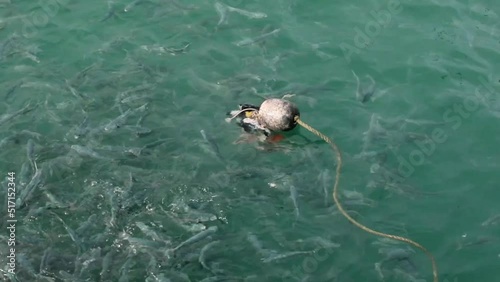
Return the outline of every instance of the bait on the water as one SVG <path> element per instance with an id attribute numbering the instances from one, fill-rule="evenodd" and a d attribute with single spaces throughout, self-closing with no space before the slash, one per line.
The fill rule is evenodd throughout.
<path id="1" fill-rule="evenodd" d="M 328 137 L 301 120 L 300 117 L 300 112 L 296 105 L 287 100 L 272 98 L 264 101 L 259 107 L 248 104 L 240 104 L 239 109 L 228 113 L 231 117 L 225 120 L 229 122 L 237 117 L 238 125 L 242 127 L 246 132 L 251 133 L 261 134 L 265 136 L 264 140 L 269 140 L 273 132 L 286 131 L 292 130 L 298 124 L 323 140 L 331 146 L 335 153 L 337 158 L 336 175 L 333 187 L 333 199 L 337 207 L 341 213 L 346 219 L 359 228 L 371 234 L 404 242 L 421 250 L 430 258 L 432 264 L 433 274 L 433 281 L 438 282 L 438 275 L 437 266 L 433 255 L 424 247 L 418 243 L 408 238 L 376 231 L 358 222 L 347 213 L 339 201 L 338 196 L 339 179 L 341 174 L 342 158 L 341 153 L 337 145 Z"/>

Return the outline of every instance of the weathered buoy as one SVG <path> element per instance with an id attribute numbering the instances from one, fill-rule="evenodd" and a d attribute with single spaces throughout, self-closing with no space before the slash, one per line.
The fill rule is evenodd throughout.
<path id="1" fill-rule="evenodd" d="M 263 102 L 260 107 L 256 118 L 261 125 L 266 128 L 272 131 L 287 131 L 291 130 L 296 127 L 297 123 L 295 118 L 300 117 L 300 113 L 298 107 L 292 103 L 286 100 L 273 98 L 272 99 L 268 99 Z"/>

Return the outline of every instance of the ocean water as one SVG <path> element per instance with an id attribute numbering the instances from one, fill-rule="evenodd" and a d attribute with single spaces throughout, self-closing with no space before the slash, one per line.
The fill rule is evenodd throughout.
<path id="1" fill-rule="evenodd" d="M 7 281 L 433 281 L 430 259 L 418 248 L 369 234 L 346 221 L 331 199 L 336 157 L 328 145 L 300 126 L 284 134 L 284 139 L 276 143 L 258 142 L 242 134 L 242 129 L 224 119 L 242 103 L 258 105 L 266 98 L 287 98 L 299 107 L 302 120 L 336 141 L 344 158 L 339 190 L 341 203 L 356 220 L 377 231 L 407 237 L 425 246 L 436 259 L 440 282 L 500 281 L 500 217 L 498 179 L 500 98 L 498 73 L 500 40 L 499 7 L 492 1 L 302 1 L 298 0 L 254 1 L 231 0 L 211 1 L 159 0 L 118 1 L 28 1 L 0 0 L 0 151 L 1 197 L 0 274 Z"/>

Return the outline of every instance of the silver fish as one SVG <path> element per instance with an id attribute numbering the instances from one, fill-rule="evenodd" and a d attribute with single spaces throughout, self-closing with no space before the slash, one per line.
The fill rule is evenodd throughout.
<path id="1" fill-rule="evenodd" d="M 58 274 L 59 274 L 58 277 L 59 278 L 65 282 L 75 281 L 76 280 L 74 276 L 74 275 L 71 274 L 65 271 L 61 270 Z"/>
<path id="2" fill-rule="evenodd" d="M 11 36 L 4 41 L 2 42 L 0 42 L 0 61 L 9 56 L 12 54 L 19 52 L 16 49 L 17 45 L 18 37 L 17 35 L 12 35 L 14 36 Z"/>
<path id="3" fill-rule="evenodd" d="M 187 212 L 187 217 L 183 220 L 190 222 L 202 223 L 205 222 L 213 221 L 217 220 L 217 216 L 213 214 L 209 213 L 202 212 L 197 210 L 189 209 Z"/>
<path id="4" fill-rule="evenodd" d="M 160 139 L 158 140 L 147 144 L 142 147 L 142 150 L 151 149 L 163 144 L 167 142 L 172 140 L 172 138 L 163 138 L 165 139 Z"/>
<path id="5" fill-rule="evenodd" d="M 7 145 L 10 142 L 14 139 L 13 136 L 9 136 L 7 137 L 6 137 L 1 140 L 0 141 L 0 149 Z"/>
<path id="6" fill-rule="evenodd" d="M 148 95 L 132 95 L 121 99 L 119 102 L 123 104 L 126 104 L 134 102 L 138 100 L 149 100 L 151 97 Z"/>
<path id="7" fill-rule="evenodd" d="M 16 205 L 17 207 L 21 207 L 29 198 L 35 189 L 38 187 L 42 180 L 42 168 L 38 169 L 36 165 L 36 163 L 34 163 L 35 169 L 35 173 L 32 178 L 30 182 L 24 187 L 16 201 Z"/>
<path id="8" fill-rule="evenodd" d="M 316 246 L 316 250 L 320 249 L 324 249 L 339 248 L 341 245 L 337 243 L 335 243 L 329 240 L 323 238 L 319 236 L 314 236 L 316 237 L 312 237 L 304 239 L 305 240 L 299 239 L 298 242 L 309 242 L 315 245 Z M 328 251 L 329 254 L 332 251 Z"/>
<path id="9" fill-rule="evenodd" d="M 256 250 L 257 250 L 258 254 L 259 254 L 263 256 L 271 256 L 275 252 L 268 249 L 264 249 L 261 243 L 258 239 L 256 235 L 251 233 L 248 233 L 247 235 L 247 239 Z"/>
<path id="10" fill-rule="evenodd" d="M 299 212 L 299 208 L 297 198 L 297 190 L 295 186 L 294 185 L 290 185 L 290 196 L 294 205 L 295 213 L 296 217 L 298 218 L 300 214 Z"/>
<path id="11" fill-rule="evenodd" d="M 122 232 L 122 234 L 120 234 L 120 238 L 127 241 L 130 245 L 131 248 L 136 249 L 141 249 L 147 251 L 156 250 L 161 247 L 163 247 L 166 243 L 170 243 L 168 241 L 164 242 L 165 241 L 154 241 L 140 238 L 132 237 L 128 234 L 126 232 Z"/>
<path id="12" fill-rule="evenodd" d="M 99 275 L 100 275 L 101 279 L 105 278 L 106 275 L 110 272 L 110 268 L 112 260 L 113 259 L 112 256 L 113 251 L 109 250 L 111 251 L 108 251 L 102 260 L 102 269 Z"/>
<path id="13" fill-rule="evenodd" d="M 142 222 L 136 222 L 135 225 L 146 235 L 150 237 L 155 241 L 162 241 L 160 237 L 158 236 L 154 230 L 153 230 L 148 226 Z"/>
<path id="14" fill-rule="evenodd" d="M 64 229 L 65 228 L 73 242 L 75 242 L 77 245 L 80 250 L 80 248 L 79 239 L 75 232 L 65 223 L 63 219 L 59 217 L 56 213 L 52 212 L 50 213 L 55 216 L 63 225 Z"/>
<path id="15" fill-rule="evenodd" d="M 256 235 L 252 233 L 248 233 L 247 235 L 247 239 L 258 252 L 261 252 L 263 249 L 263 247 L 261 243 L 258 239 Z"/>
<path id="16" fill-rule="evenodd" d="M 481 223 L 481 227 L 482 226 L 497 225 L 499 222 L 500 224 L 500 214 L 495 214 L 487 219 L 483 222 Z"/>
<path id="17" fill-rule="evenodd" d="M 0 140 L 0 148 L 2 148 L 7 145 L 11 142 L 13 142 L 21 138 L 22 137 L 36 138 L 39 141 L 42 135 L 38 133 L 29 131 L 30 130 L 23 130 L 19 132 L 17 132 Z"/>
<path id="18" fill-rule="evenodd" d="M 39 268 L 39 272 L 41 273 L 45 273 L 47 268 L 48 260 L 52 252 L 52 248 L 50 247 L 48 247 L 44 252 L 41 259 Z"/>
<path id="19" fill-rule="evenodd" d="M 75 128 L 74 133 L 74 138 L 77 139 L 84 136 L 89 132 L 88 123 L 88 116 L 85 116 L 84 120 Z"/>
<path id="20" fill-rule="evenodd" d="M 169 219 L 180 227 L 189 232 L 200 232 L 204 230 L 206 230 L 206 226 L 200 223 L 197 223 L 189 225 L 184 224 L 181 220 L 180 220 L 172 213 L 168 211 L 166 211 L 162 208 L 160 209 L 166 214 Z M 170 252 L 172 251 L 168 251 L 166 252 Z"/>
<path id="21" fill-rule="evenodd" d="M 131 109 L 127 109 L 127 111 L 126 111 L 116 118 L 105 125 L 103 129 L 104 129 L 105 132 L 110 132 L 116 129 L 121 127 L 126 121 L 127 119 L 133 112 Z"/>
<path id="22" fill-rule="evenodd" d="M 49 201 L 50 202 L 46 204 L 47 207 L 56 208 L 62 208 L 67 207 L 69 206 L 62 203 L 62 202 L 57 199 L 54 195 L 45 189 L 44 191 L 43 189 L 43 194 L 46 196 Z"/>
<path id="23" fill-rule="evenodd" d="M 293 252 L 289 252 L 281 254 L 276 254 L 272 255 L 267 258 L 263 259 L 261 259 L 262 262 L 267 263 L 274 261 L 283 259 L 294 256 L 303 254 L 307 254 L 314 253 L 314 251 L 291 251 Z"/>
<path id="24" fill-rule="evenodd" d="M 479 236 L 477 237 L 468 239 L 467 238 L 465 242 L 463 241 L 462 240 L 457 242 L 457 246 L 456 249 L 457 251 L 468 247 L 483 245 L 491 242 L 497 240 L 497 238 L 496 237 L 484 236 Z"/>
<path id="25" fill-rule="evenodd" d="M 320 174 L 318 178 L 321 184 L 323 190 L 324 196 L 324 202 L 325 206 L 328 206 L 329 196 L 329 186 L 332 185 L 330 179 L 329 175 L 329 171 L 328 169 L 324 169 Z"/>
<path id="26" fill-rule="evenodd" d="M 97 221 L 96 222 L 97 215 L 95 214 L 91 214 L 88 219 L 84 222 L 75 230 L 76 234 L 83 235 L 91 226 L 95 225 Z"/>
<path id="27" fill-rule="evenodd" d="M 187 49 L 191 44 L 192 43 L 187 43 L 182 47 L 178 48 L 172 47 L 168 47 L 164 48 L 164 50 L 172 55 L 175 55 L 181 53 L 185 53 Z"/>
<path id="28" fill-rule="evenodd" d="M 119 270 L 120 276 L 118 282 L 128 282 L 129 280 L 129 274 L 130 268 L 135 265 L 135 261 L 132 255 L 130 253 L 126 261 Z"/>
<path id="29" fill-rule="evenodd" d="M 34 139 L 29 139 L 27 143 L 27 156 L 28 160 L 32 163 L 32 167 L 34 170 L 35 166 L 35 148 L 35 144 L 33 140 Z"/>
<path id="30" fill-rule="evenodd" d="M 278 28 L 266 33 L 265 33 L 261 35 L 254 38 L 249 39 L 245 39 L 235 43 L 236 45 L 240 47 L 254 44 L 258 42 L 262 41 L 268 37 L 279 32 L 282 29 Z"/>
<path id="31" fill-rule="evenodd" d="M 139 137 L 147 135 L 151 133 L 152 131 L 151 129 L 146 127 L 140 126 L 125 125 L 124 128 L 133 132 L 134 132 L 137 137 Z"/>
<path id="32" fill-rule="evenodd" d="M 198 282 L 212 282 L 229 281 L 239 281 L 243 280 L 239 277 L 227 276 L 215 276 L 211 277 L 208 277 L 201 280 Z"/>
<path id="33" fill-rule="evenodd" d="M 133 1 L 127 5 L 125 7 L 123 10 L 125 12 L 129 12 L 133 7 L 137 5 L 141 2 L 143 1 L 141 0 L 135 0 Z"/>
<path id="34" fill-rule="evenodd" d="M 123 126 L 129 116 L 138 112 L 145 112 L 147 108 L 148 103 L 146 103 L 141 106 L 133 110 L 129 109 L 113 120 L 107 124 L 103 128 L 105 132 L 110 132 L 114 130 Z"/>
<path id="35" fill-rule="evenodd" d="M 218 158 L 222 161 L 224 161 L 224 159 L 220 153 L 220 152 L 219 148 L 213 137 L 209 135 L 202 129 L 200 132 L 203 138 L 211 148 L 212 150 Z"/>
<path id="36" fill-rule="evenodd" d="M 415 277 L 415 276 L 402 270 L 398 268 L 395 268 L 393 271 L 395 275 L 393 277 L 399 281 L 399 279 L 402 279 L 402 281 L 421 282 L 426 282 L 427 280 Z"/>
<path id="37" fill-rule="evenodd" d="M 114 16 L 115 16 L 116 11 L 116 7 L 114 1 L 108 1 L 108 11 L 106 15 L 103 19 L 100 20 L 100 22 L 103 22 Z"/>
<path id="38" fill-rule="evenodd" d="M 196 234 L 180 244 L 174 248 L 167 251 L 168 253 L 172 253 L 184 246 L 195 243 L 203 239 L 216 232 L 217 232 L 218 228 L 217 226 L 210 226 L 210 227 Z"/>
<path id="39" fill-rule="evenodd" d="M 78 257 L 76 261 L 75 262 L 75 268 L 74 273 L 79 273 L 79 277 L 82 277 L 83 274 L 89 272 L 93 269 L 89 269 L 93 263 L 95 268 L 95 262 L 99 260 L 102 256 L 101 255 L 101 249 L 102 248 L 98 247 L 92 249 Z"/>
<path id="40" fill-rule="evenodd" d="M 130 154 L 136 156 L 134 157 L 138 157 L 141 155 L 143 148 L 135 147 L 127 147 L 117 146 L 108 145 L 98 148 L 100 149 L 110 151 L 117 151 L 121 153 L 122 154 L 126 155 Z"/>
<path id="41" fill-rule="evenodd" d="M 80 71 L 70 80 L 68 82 L 71 86 L 78 87 L 83 82 L 82 80 L 86 79 L 89 72 L 94 69 L 98 67 L 103 63 L 101 62 L 96 62 L 84 68 L 84 69 Z"/>
<path id="42" fill-rule="evenodd" d="M 66 86 L 73 96 L 84 101 L 89 101 L 90 99 L 87 95 L 76 90 L 72 84 L 69 80 L 65 79 L 65 82 Z"/>
<path id="43" fill-rule="evenodd" d="M 381 126 L 379 121 L 380 117 L 376 114 L 372 114 L 370 121 L 368 130 L 364 132 L 362 152 L 367 153 L 369 148 L 373 145 L 374 141 L 379 140 L 385 138 L 387 138 L 388 134 L 387 130 Z"/>
<path id="44" fill-rule="evenodd" d="M 378 262 L 374 264 L 374 268 L 378 275 L 380 279 L 380 280 L 384 281 L 385 279 L 385 275 L 384 275 L 382 270 L 381 268 L 381 264 L 382 263 Z"/>
<path id="45" fill-rule="evenodd" d="M 130 12 L 130 10 L 136 6 L 138 6 L 138 5 L 149 1 L 143 0 L 134 0 L 134 1 L 130 3 L 125 7 L 123 11 L 126 12 Z"/>
<path id="46" fill-rule="evenodd" d="M 355 77 L 357 84 L 356 96 L 357 100 L 361 102 L 361 103 L 365 103 L 371 99 L 375 92 L 375 88 L 376 84 L 372 77 L 369 75 L 367 75 L 371 82 L 371 86 L 366 89 L 362 89 L 361 83 L 359 78 L 353 70 L 352 72 Z"/>
<path id="47" fill-rule="evenodd" d="M 127 99 L 127 96 L 130 97 L 132 96 L 128 96 L 136 93 L 140 93 L 152 90 L 155 87 L 154 84 L 150 84 L 144 83 L 143 84 L 120 93 L 119 95 L 120 99 L 120 101 L 124 99 Z"/>
<path id="48" fill-rule="evenodd" d="M 235 12 L 239 14 L 247 17 L 251 19 L 259 19 L 266 18 L 267 16 L 267 14 L 260 12 L 252 12 L 244 10 L 227 5 L 225 5 L 230 12 Z"/>
<path id="49" fill-rule="evenodd" d="M 29 162 L 31 161 L 27 161 L 22 164 L 18 179 L 19 183 L 18 181 L 19 186 L 23 187 L 24 186 L 28 183 L 30 179 L 28 178 L 30 177 L 32 172 L 33 172 L 34 167 L 32 167 L 30 166 L 34 163 Z"/>
<path id="50" fill-rule="evenodd" d="M 73 150 L 81 156 L 85 156 L 97 159 L 100 159 L 107 160 L 108 158 L 102 156 L 98 154 L 98 153 L 87 147 L 79 145 L 71 145 L 71 149 Z"/>
<path id="51" fill-rule="evenodd" d="M 134 178 L 131 172 L 129 172 L 128 177 L 126 180 L 126 182 L 124 184 L 124 189 L 127 193 L 132 189 L 134 182 Z"/>
<path id="52" fill-rule="evenodd" d="M 8 89 L 4 99 L 8 101 L 11 96 L 17 89 L 18 88 L 25 82 L 22 81 L 14 85 Z"/>
<path id="53" fill-rule="evenodd" d="M 150 257 L 150 261 L 146 269 L 146 273 L 151 273 L 149 274 L 158 273 L 160 270 L 160 266 L 154 254 L 149 253 Z"/>
<path id="54" fill-rule="evenodd" d="M 225 85 L 231 87 L 237 87 L 243 85 L 241 84 L 245 84 L 249 85 L 254 83 L 262 81 L 261 77 L 258 75 L 253 74 L 249 73 L 245 73 L 237 75 L 234 77 L 228 78 L 217 82 L 218 85 Z"/>
<path id="55" fill-rule="evenodd" d="M 415 251 L 411 249 L 407 248 L 380 248 L 378 252 L 386 256 L 382 262 L 396 260 L 398 261 L 405 260 L 409 259 L 411 255 L 415 253 Z"/>
<path id="56" fill-rule="evenodd" d="M 201 249 L 199 257 L 199 262 L 202 266 L 204 268 L 207 270 L 212 272 L 212 269 L 209 267 L 208 266 L 206 262 L 206 253 L 210 248 L 219 243 L 221 242 L 217 240 L 215 241 L 213 241 L 207 244 Z"/>
<path id="57" fill-rule="evenodd" d="M 150 149 L 163 144 L 167 142 L 172 140 L 172 138 L 165 138 L 149 143 L 145 145 L 144 145 L 143 149 Z"/>
<path id="58" fill-rule="evenodd" d="M 228 10 L 226 6 L 218 2 L 217 1 L 214 5 L 217 12 L 220 18 L 218 24 L 217 22 L 217 26 L 218 26 L 226 22 L 227 20 L 227 18 Z"/>
<path id="59" fill-rule="evenodd" d="M 109 198 L 109 201 L 111 213 L 111 217 L 109 221 L 109 225 L 112 227 L 116 227 L 117 226 L 116 224 L 117 218 L 116 218 L 119 207 L 117 206 L 119 205 L 116 193 L 112 190 L 107 188 L 106 193 Z"/>
<path id="60" fill-rule="evenodd" d="M 37 108 L 37 105 L 31 107 L 29 103 L 28 105 L 27 105 L 21 109 L 13 113 L 4 114 L 1 116 L 0 117 L 0 126 L 4 124 L 17 116 L 25 114 Z"/>
<path id="61" fill-rule="evenodd" d="M 32 138 L 38 139 L 39 141 L 42 136 L 42 134 L 35 132 L 34 132 L 27 130 L 23 130 L 17 133 L 16 134 L 16 135 L 21 136 L 21 135 L 28 136 Z"/>
<path id="62" fill-rule="evenodd" d="M 30 260 L 28 259 L 28 255 L 24 253 L 20 253 L 16 255 L 16 259 L 18 263 L 20 268 L 21 268 L 27 273 L 31 276 L 34 277 L 36 281 L 42 281 L 47 280 L 44 278 L 49 278 L 42 275 L 38 274 Z M 16 278 L 13 278 L 8 281 L 21 281 Z M 50 279 L 47 281 L 51 281 Z M 54 281 L 53 278 L 52 281 Z"/>
<path id="63" fill-rule="evenodd" d="M 346 196 L 346 201 L 345 199 L 344 204 L 347 206 L 352 205 L 371 206 L 373 206 L 372 207 L 376 205 L 376 202 L 374 200 L 366 198 L 360 193 L 356 191 L 350 190 L 343 190 L 342 193 L 345 198 Z"/>

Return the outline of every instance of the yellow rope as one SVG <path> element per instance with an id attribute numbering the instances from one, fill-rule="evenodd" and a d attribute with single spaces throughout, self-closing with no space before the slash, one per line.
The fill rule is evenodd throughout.
<path id="1" fill-rule="evenodd" d="M 258 111 L 256 109 L 252 108 L 245 108 L 247 109 L 240 110 L 232 116 L 229 120 L 230 121 L 238 116 L 242 113 L 245 112 L 245 117 L 250 118 L 254 118 L 256 115 Z"/>
<path id="2" fill-rule="evenodd" d="M 437 266 L 434 258 L 432 254 L 424 247 L 418 243 L 410 239 L 403 237 L 395 235 L 383 233 L 369 228 L 365 226 L 358 222 L 354 219 L 345 211 L 340 202 L 338 198 L 338 192 L 339 180 L 341 171 L 342 161 L 341 152 L 337 146 L 331 139 L 309 125 L 304 122 L 296 115 L 295 121 L 300 125 L 309 131 L 322 139 L 331 146 L 335 153 L 337 157 L 336 176 L 333 189 L 333 199 L 337 207 L 344 217 L 345 217 L 353 224 L 363 230 L 367 232 L 378 236 L 392 239 L 404 242 L 414 246 L 421 250 L 430 258 L 432 265 L 434 282 L 438 282 L 438 275 Z"/>

